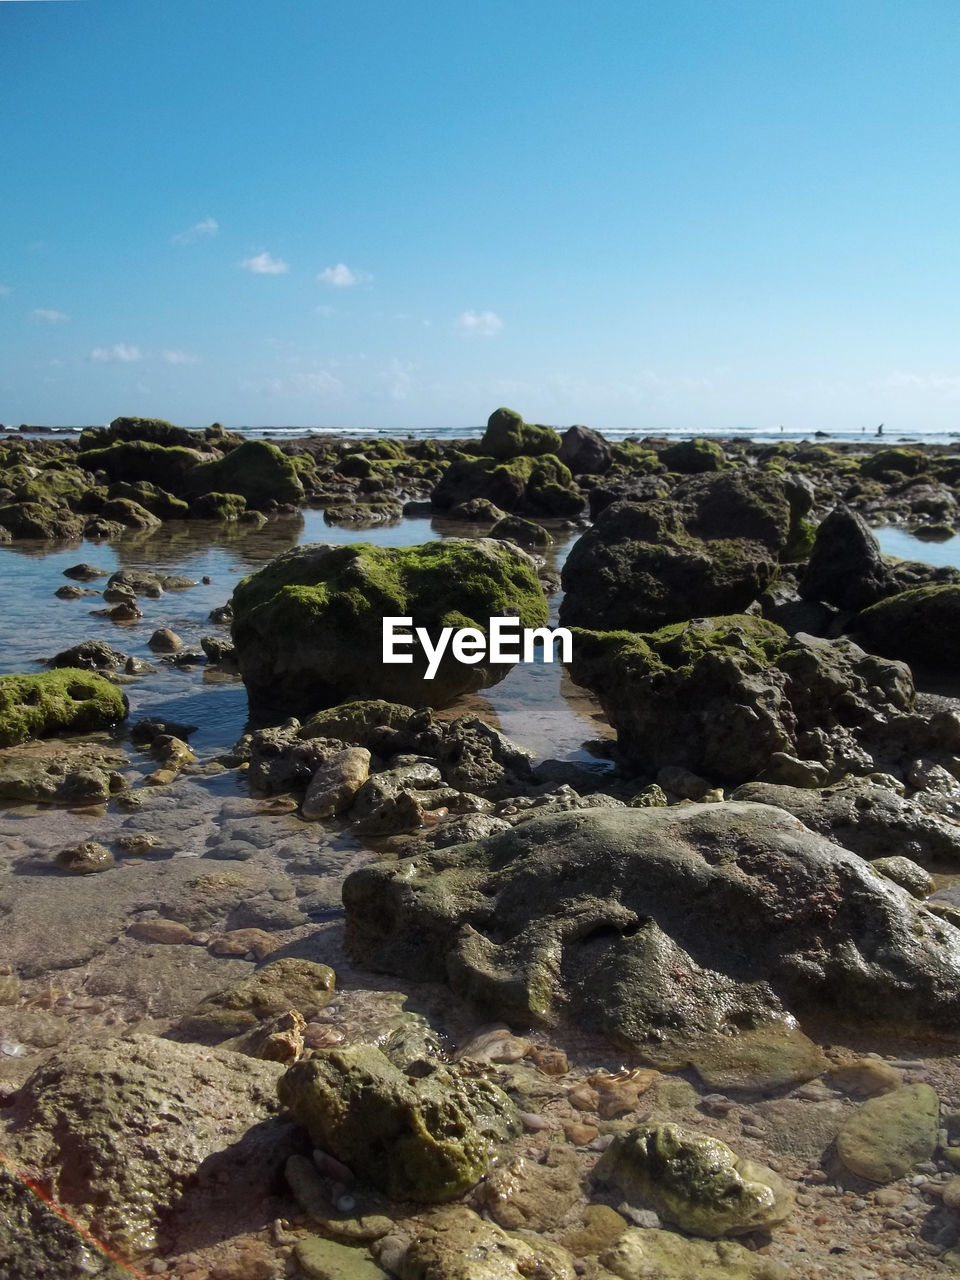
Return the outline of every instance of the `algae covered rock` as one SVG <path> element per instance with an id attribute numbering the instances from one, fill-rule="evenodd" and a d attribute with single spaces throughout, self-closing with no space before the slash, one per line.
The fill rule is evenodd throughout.
<path id="1" fill-rule="evenodd" d="M 782 1022 L 785 1013 L 829 1010 L 847 1019 L 954 1034 L 960 1025 L 960 932 L 930 914 L 903 889 L 875 873 L 864 860 L 807 830 L 784 811 L 745 803 L 581 810 L 533 819 L 501 834 L 353 871 L 343 885 L 347 948 L 361 964 L 419 981 L 444 981 L 494 1017 L 547 1026 L 568 1019 L 579 1027 L 605 1032 L 655 1061 L 709 1063 L 711 1036 L 724 1045 L 723 1073 L 733 1074 L 739 1040 L 747 1063 L 757 1057 L 756 1030 Z M 813 1076 L 824 1068 L 808 1041 L 794 1048 Z"/>
<path id="2" fill-rule="evenodd" d="M 230 496 L 241 495 L 251 507 L 261 508 L 271 503 L 300 503 L 304 496 L 303 485 L 293 461 L 276 446 L 260 440 L 247 440 L 222 457 L 200 463 L 186 477 L 186 496 L 210 493 Z"/>
<path id="3" fill-rule="evenodd" d="M 328 966 L 310 961 L 288 957 L 267 964 L 232 988 L 207 997 L 194 1012 L 181 1020 L 181 1030 L 199 1039 L 217 1041 L 249 1031 L 261 1022 L 292 1010 L 309 1019 L 331 1002 L 335 983 L 335 974 Z"/>
<path id="4" fill-rule="evenodd" d="M 701 438 L 679 441 L 659 451 L 660 460 L 672 471 L 689 474 L 721 471 L 726 463 L 726 457 L 722 448 L 717 442 Z"/>
<path id="5" fill-rule="evenodd" d="M 288 1069 L 278 1084 L 279 1099 L 308 1130 L 314 1143 L 343 1161 L 358 1176 L 392 1197 L 428 1203 L 455 1199 L 477 1183 L 486 1171 L 494 1144 L 520 1132 L 515 1107 L 502 1091 L 483 1079 L 466 1077 L 440 1063 L 422 1077 L 409 1077 L 373 1046 L 361 1045 L 346 1049 L 323 1049 Z"/>
<path id="6" fill-rule="evenodd" d="M 633 1203 L 647 1204 L 666 1220 L 692 1234 L 712 1238 L 766 1230 L 784 1221 L 793 1210 L 794 1196 L 782 1179 L 771 1169 L 738 1156 L 721 1140 L 671 1124 L 643 1126 L 616 1137 L 595 1168 L 597 1181 L 616 1186 Z"/>
<path id="7" fill-rule="evenodd" d="M 618 735 L 618 747 L 634 766 L 653 773 L 666 766 L 679 766 L 710 779 L 733 784 L 756 780 L 780 755 L 801 758 L 806 754 L 825 767 L 818 773 L 825 782 L 852 770 L 869 773 L 883 719 L 912 709 L 914 687 L 907 667 L 866 654 L 849 640 L 825 640 L 801 634 L 791 637 L 775 624 L 749 615 L 730 615 L 671 625 L 651 633 L 575 631 L 570 671 L 574 680 L 595 692 Z"/>
<path id="8" fill-rule="evenodd" d="M 538 627 L 547 622 L 547 603 L 529 558 L 506 543 L 454 539 L 415 547 L 381 548 L 362 543 L 350 545 L 312 544 L 285 553 L 239 584 L 233 593 L 233 635 L 239 663 L 252 705 L 278 705 L 303 714 L 356 696 L 441 705 L 456 696 L 502 678 L 509 666 L 492 664 L 468 665 L 454 659 L 449 644 L 434 679 L 425 679 L 427 660 L 419 642 L 401 651 L 414 659 L 409 665 L 383 663 L 383 618 L 412 617 L 414 626 L 427 629 L 434 645 L 442 628 L 474 627 L 487 635 L 494 615 L 518 617 L 520 627 Z"/>
<path id="9" fill-rule="evenodd" d="M 503 460 L 489 457 L 456 460 L 449 467 L 431 495 L 434 510 L 455 514 L 457 518 L 500 518 L 505 513 L 542 517 L 575 517 L 585 508 L 585 499 L 568 469 L 553 453 L 533 457 L 525 455 Z"/>
<path id="10" fill-rule="evenodd" d="M 520 455 L 535 456 L 546 454 L 557 454 L 561 446 L 561 439 L 558 433 L 550 427 L 525 423 L 519 413 L 506 408 L 499 408 L 490 415 L 480 446 L 481 452 L 499 459 L 509 459 Z"/>
<path id="11" fill-rule="evenodd" d="M 852 1172 L 873 1182 L 886 1183 L 901 1178 L 917 1164 L 931 1159 L 936 1148 L 939 1122 L 939 1101 L 936 1091 L 928 1084 L 916 1084 L 903 1087 L 867 1100 L 845 1123 L 837 1136 L 837 1152 L 844 1165 Z"/>
<path id="12" fill-rule="evenodd" d="M 7 1149 L 29 1174 L 51 1189 L 53 1198 L 108 1245 L 131 1257 L 156 1247 L 159 1225 L 203 1163 L 211 1158 L 238 1198 L 241 1185 L 255 1180 L 264 1196 L 290 1153 L 290 1131 L 278 1121 L 274 1127 L 262 1123 L 278 1113 L 274 1092 L 281 1067 L 231 1053 L 181 1045 L 147 1035 L 89 1044 L 79 1043 L 59 1051 L 30 1076 L 13 1100 Z"/>
<path id="13" fill-rule="evenodd" d="M 118 687 L 99 675 L 77 668 L 65 667 L 37 674 L 0 676 L 0 747 L 12 746 L 32 738 L 45 737 L 64 732 L 83 733 L 110 727 L 127 717 L 129 707 L 127 698 Z"/>
<path id="14" fill-rule="evenodd" d="M 71 742 L 42 740 L 0 749 L 0 798 L 16 802 L 76 805 L 102 804 L 126 785 L 121 771 L 129 766 L 129 760 L 123 752 L 107 748 L 101 743 Z"/>
<path id="15" fill-rule="evenodd" d="M 622 1280 L 788 1280 L 788 1271 L 775 1260 L 757 1254 L 730 1240 L 708 1241 L 688 1238 L 665 1230 L 646 1228 L 629 1228 L 599 1254 L 600 1265 Z"/>
<path id="16" fill-rule="evenodd" d="M 505 1231 L 494 1223 L 485 1221 L 466 1206 L 457 1204 L 418 1221 L 415 1237 L 389 1268 L 401 1280 L 575 1280 L 577 1273 L 573 1256 L 564 1248 L 540 1236 Z M 380 1246 L 380 1257 L 387 1263 L 386 1251 Z"/>
<path id="17" fill-rule="evenodd" d="M 941 667 L 954 665 L 960 642 L 960 585 L 947 584 L 917 587 L 876 603 L 858 615 L 853 626 L 865 645 L 881 654 L 913 663 L 917 662 Z"/>
<path id="18" fill-rule="evenodd" d="M 561 573 L 565 593 L 560 612 L 561 623 L 600 630 L 622 628 L 644 631 L 694 617 L 742 611 L 777 578 L 779 557 L 788 549 L 798 522 L 785 481 L 773 476 L 732 472 L 689 477 L 667 500 L 613 502 L 600 513 L 595 524 L 572 548 Z"/>

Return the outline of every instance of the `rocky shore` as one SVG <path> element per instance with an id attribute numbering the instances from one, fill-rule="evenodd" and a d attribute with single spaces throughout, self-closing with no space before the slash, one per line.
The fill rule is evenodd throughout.
<path id="1" fill-rule="evenodd" d="M 60 645 L 0 679 L 0 1273 L 20 1280 L 162 1275 L 211 1280 L 516 1280 L 868 1280 L 951 1275 L 960 1269 L 960 704 L 955 697 L 960 568 L 884 556 L 874 529 L 895 525 L 932 544 L 960 529 L 960 457 L 944 446 L 640 439 L 615 444 L 585 426 L 558 432 L 499 408 L 478 441 L 307 438 L 277 444 L 128 417 L 64 440 L 5 431 L 0 446 L 0 556 L 71 551 L 70 564 L 44 581 L 64 619 Z M 570 629 L 568 672 L 608 735 L 586 755 L 539 759 L 472 700 L 507 679 L 513 664 L 445 658 L 431 679 L 423 662 L 381 662 L 383 617 L 486 633 L 495 616 Z M 198 587 L 175 553 L 185 530 L 211 542 L 284 531 L 197 628 L 183 628 L 175 601 Z M 204 728 L 181 719 L 169 676 L 200 671 L 209 699 L 244 690 L 251 718 L 229 750 L 200 748 Z M 164 534 L 171 554 L 104 572 L 96 553 Z M 410 514 L 433 517 L 440 539 L 402 548 L 386 537 Z M 296 546 L 303 511 L 357 538 Z M 549 548 L 572 542 L 559 576 Z"/>

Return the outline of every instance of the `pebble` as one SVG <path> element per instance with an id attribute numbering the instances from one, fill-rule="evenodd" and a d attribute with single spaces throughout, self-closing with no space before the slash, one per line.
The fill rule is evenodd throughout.
<path id="1" fill-rule="evenodd" d="M 945 1206 L 950 1209 L 955 1210 L 960 1210 L 960 1177 L 952 1177 L 943 1185 L 942 1194 L 942 1199 Z"/>
<path id="2" fill-rule="evenodd" d="M 636 1226 L 651 1229 L 659 1229 L 661 1225 L 659 1217 L 655 1211 L 637 1208 L 623 1201 L 616 1210 Z"/>
<path id="3" fill-rule="evenodd" d="M 528 1112 L 520 1112 L 519 1116 L 525 1130 L 529 1132 L 536 1132 L 551 1129 L 553 1126 L 550 1120 L 541 1114 Z"/>
<path id="4" fill-rule="evenodd" d="M 596 1126 L 589 1124 L 583 1124 L 575 1122 L 566 1122 L 563 1127 L 567 1140 L 576 1146 L 586 1146 L 598 1136 L 598 1130 Z"/>

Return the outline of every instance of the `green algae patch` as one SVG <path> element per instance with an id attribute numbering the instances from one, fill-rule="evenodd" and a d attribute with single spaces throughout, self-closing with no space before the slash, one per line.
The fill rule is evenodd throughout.
<path id="1" fill-rule="evenodd" d="M 194 499 L 189 508 L 189 513 L 192 518 L 228 521 L 239 519 L 246 509 L 246 499 L 241 495 L 233 493 L 209 492 Z"/>
<path id="2" fill-rule="evenodd" d="M 960 585 L 947 584 L 940 586 L 926 586 L 904 591 L 869 607 L 860 614 L 853 625 L 857 633 L 870 648 L 886 656 L 910 662 L 924 662 L 936 667 L 953 666 L 960 641 Z"/>
<path id="3" fill-rule="evenodd" d="M 178 445 L 168 446 L 140 439 L 117 441 L 106 446 L 82 450 L 78 456 L 78 463 L 89 471 L 104 471 L 112 482 L 121 481 L 132 482 L 149 481 L 177 496 L 183 496 L 187 475 L 208 457 L 198 450 Z"/>
<path id="4" fill-rule="evenodd" d="M 312 1057 L 289 1068 L 278 1084 L 278 1098 L 309 1131 L 313 1143 L 343 1161 L 358 1176 L 393 1198 L 433 1203 L 455 1200 L 476 1184 L 485 1174 L 495 1144 L 519 1133 L 518 1115 L 512 1102 L 498 1087 L 482 1079 L 464 1078 L 455 1069 L 439 1064 L 423 1078 L 410 1078 L 373 1045 L 360 1045 L 349 1048 L 316 1051 Z"/>
<path id="5" fill-rule="evenodd" d="M 300 715 L 356 698 L 383 698 L 411 704 L 443 705 L 461 693 L 496 681 L 506 673 L 506 665 L 465 665 L 446 652 L 434 679 L 425 680 L 426 660 L 421 648 L 413 647 L 413 664 L 383 663 L 383 618 L 409 617 L 435 641 L 443 627 L 475 627 L 486 635 L 493 616 L 517 617 L 521 628 L 540 627 L 548 621 L 548 605 L 529 558 L 499 541 L 457 539 L 405 548 L 382 548 L 363 543 L 345 545 L 313 544 L 289 551 L 237 585 L 233 597 L 233 637 L 251 702 L 284 707 Z"/>
<path id="6" fill-rule="evenodd" d="M 212 461 L 203 461 L 192 470 L 187 479 L 187 496 L 208 493 L 239 494 L 253 507 L 261 507 L 271 502 L 286 503 L 298 503 L 303 500 L 304 490 L 296 468 L 291 459 L 275 446 L 259 440 L 249 440 L 232 450 L 225 456 Z"/>
<path id="7" fill-rule="evenodd" d="M 46 737 L 63 732 L 81 733 L 107 728 L 124 719 L 129 711 L 127 698 L 118 687 L 102 677 L 76 668 L 61 668 L 40 674 L 0 676 L 0 747 L 13 746 L 32 738 Z"/>
<path id="8" fill-rule="evenodd" d="M 525 423 L 518 412 L 505 408 L 499 408 L 490 415 L 484 435 L 480 443 L 480 451 L 484 454 L 501 459 L 513 458 L 521 455 L 532 456 L 558 453 L 561 446 L 561 437 L 552 427 Z"/>
<path id="9" fill-rule="evenodd" d="M 903 1177 L 917 1164 L 931 1159 L 936 1148 L 939 1122 L 939 1099 L 934 1089 L 925 1083 L 904 1087 L 868 1100 L 846 1122 L 837 1136 L 837 1152 L 842 1162 L 852 1172 L 875 1183 L 888 1183 Z"/>
<path id="10" fill-rule="evenodd" d="M 726 456 L 723 450 L 716 442 L 701 438 L 677 442 L 660 451 L 660 458 L 670 471 L 686 474 L 695 474 L 720 471 L 726 466 Z"/>

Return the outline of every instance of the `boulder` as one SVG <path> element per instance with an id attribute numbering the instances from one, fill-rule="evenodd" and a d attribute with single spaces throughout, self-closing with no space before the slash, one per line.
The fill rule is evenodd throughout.
<path id="1" fill-rule="evenodd" d="M 418 642 L 402 651 L 413 658 L 411 665 L 383 663 L 383 618 L 412 617 L 414 626 L 426 628 L 435 644 L 442 627 L 474 627 L 486 634 L 494 615 L 519 617 L 521 627 L 538 627 L 547 622 L 547 603 L 529 558 L 511 545 L 486 539 L 474 541 L 456 539 L 405 548 L 379 548 L 366 544 L 301 546 L 279 557 L 239 584 L 234 592 L 232 635 L 252 707 L 281 707 L 301 714 L 357 696 L 442 705 L 464 692 L 497 682 L 509 668 L 503 664 L 466 665 L 454 659 L 449 645 L 434 679 L 426 680 L 426 657 Z"/>
<path id="2" fill-rule="evenodd" d="M 866 654 L 849 640 L 827 640 L 801 634 L 791 637 L 775 624 L 745 614 L 670 625 L 652 633 L 574 631 L 570 673 L 575 681 L 595 692 L 618 735 L 619 750 L 634 767 L 654 775 L 664 766 L 679 766 L 710 780 L 732 785 L 756 779 L 780 757 L 791 757 L 795 768 L 806 758 L 825 767 L 813 770 L 811 781 L 827 782 L 852 770 L 866 774 L 874 768 L 871 749 L 886 750 L 885 743 L 873 746 L 887 719 L 911 709 L 915 692 L 907 667 Z"/>
<path id="3" fill-rule="evenodd" d="M 83 535 L 83 519 L 64 506 L 55 506 L 38 502 L 17 502 L 0 506 L 0 526 L 7 531 L 9 536 L 4 541 L 12 539 L 37 539 L 79 542 Z"/>
<path id="4" fill-rule="evenodd" d="M 730 1240 L 708 1241 L 689 1238 L 656 1228 L 628 1228 L 599 1254 L 599 1261 L 606 1270 L 622 1280 L 747 1280 L 788 1280 L 789 1273 L 781 1264 L 770 1258 L 753 1252 Z"/>
<path id="5" fill-rule="evenodd" d="M 459 459 L 451 464 L 434 490 L 431 499 L 435 511 L 457 513 L 457 518 L 496 518 L 494 508 L 506 513 L 542 517 L 572 517 L 580 515 L 585 505 L 585 499 L 565 465 L 553 453 L 535 457 L 525 455 L 502 460 L 495 458 Z M 472 513 L 479 510 L 487 512 L 484 517 Z"/>
<path id="6" fill-rule="evenodd" d="M 109 749 L 100 743 L 66 743 L 55 740 L 42 740 L 0 750 L 0 800 L 24 803 L 44 803 L 75 806 L 103 804 L 114 794 L 126 786 L 122 771 L 130 765 L 124 752 Z"/>
<path id="7" fill-rule="evenodd" d="M 243 1201 L 241 1189 L 252 1183 L 266 1196 L 290 1151 L 290 1130 L 278 1121 L 268 1123 L 277 1112 L 275 1090 L 281 1067 L 228 1052 L 197 1049 L 147 1035 L 88 1044 L 81 1042 L 62 1049 L 36 1070 L 14 1097 L 6 1148 L 29 1175 L 51 1189 L 52 1197 L 103 1242 L 129 1258 L 155 1248 L 162 1219 L 178 1201 L 190 1179 L 193 1198 L 204 1194 L 194 1181 L 205 1162 L 211 1176 L 229 1183 L 235 1202 Z"/>
<path id="8" fill-rule="evenodd" d="M 644 809 L 596 808 L 533 819 L 500 835 L 362 868 L 348 876 L 343 886 L 347 949 L 361 964 L 416 980 L 444 981 L 496 1018 L 549 1025 L 568 1018 L 580 1028 L 600 1030 L 656 1059 L 692 1061 L 712 1034 L 735 1048 L 738 1036 L 782 1020 L 785 1013 L 831 1010 L 842 1018 L 954 1035 L 960 1030 L 960 933 L 926 911 L 904 890 L 876 873 L 862 859 L 809 831 L 785 811 L 745 802 Z"/>
<path id="9" fill-rule="evenodd" d="M 601 1183 L 616 1186 L 632 1203 L 650 1206 L 663 1218 L 693 1235 L 714 1238 L 768 1230 L 788 1218 L 794 1206 L 794 1195 L 782 1178 L 769 1168 L 741 1157 L 717 1138 L 669 1123 L 640 1127 L 616 1137 L 595 1167 L 594 1176 Z"/>
<path id="10" fill-rule="evenodd" d="M 873 1182 L 884 1183 L 895 1181 L 911 1171 L 916 1164 L 931 1160 L 937 1146 L 939 1122 L 939 1098 L 931 1085 L 921 1083 L 902 1087 L 868 1100 L 845 1122 L 837 1137 L 837 1152 L 844 1165 L 852 1172 Z"/>
<path id="11" fill-rule="evenodd" d="M 898 587 L 893 569 L 883 558 L 877 538 L 861 516 L 840 503 L 818 527 L 807 568 L 799 584 L 800 595 L 806 600 L 823 601 L 845 610 L 860 610 L 896 592 Z"/>
<path id="12" fill-rule="evenodd" d="M 280 1100 L 308 1130 L 314 1144 L 344 1162 L 355 1175 L 394 1198 L 436 1203 L 459 1198 L 485 1175 L 494 1144 L 520 1132 L 516 1108 L 499 1088 L 483 1079 L 470 1077 L 436 1062 L 421 1076 L 402 1072 L 373 1045 L 361 1045 L 350 1048 L 318 1050 L 308 1059 L 289 1068 L 277 1085 Z"/>
<path id="13" fill-rule="evenodd" d="M 223 457 L 201 462 L 185 478 L 185 497 L 197 497 L 203 494 L 241 495 L 250 507 L 265 508 L 271 503 L 301 503 L 304 497 L 303 485 L 292 459 L 274 445 L 260 440 L 246 440 Z"/>
<path id="14" fill-rule="evenodd" d="M 464 1205 L 456 1205 L 418 1220 L 415 1237 L 410 1241 L 388 1237 L 373 1248 L 384 1265 L 401 1280 L 557 1280 L 576 1280 L 577 1272 L 572 1255 L 564 1248 L 541 1236 L 504 1230 L 494 1223 L 486 1221 Z M 396 1239 L 396 1253 L 388 1256 L 387 1247 Z"/>
<path id="15" fill-rule="evenodd" d="M 614 502 L 600 513 L 595 524 L 572 548 L 561 573 L 565 595 L 560 610 L 560 622 L 600 630 L 623 628 L 644 631 L 701 615 L 741 612 L 776 580 L 779 556 L 788 548 L 797 523 L 784 480 L 774 476 L 732 472 L 693 477 L 678 487 L 670 499 Z"/>
<path id="16" fill-rule="evenodd" d="M 952 667 L 960 642 L 960 583 L 919 587 L 878 602 L 858 615 L 851 628 L 868 648 L 887 656 L 937 667 Z"/>
<path id="17" fill-rule="evenodd" d="M 84 733 L 111 727 L 126 717 L 129 710 L 127 698 L 117 686 L 100 676 L 78 668 L 65 667 L 37 674 L 0 676 L 0 747 L 12 746 L 31 738 L 46 737 L 65 732 Z"/>
<path id="18" fill-rule="evenodd" d="M 717 442 L 701 438 L 679 441 L 659 450 L 660 459 L 670 471 L 689 474 L 721 471 L 726 463 L 726 456 L 721 446 Z"/>
<path id="19" fill-rule="evenodd" d="M 368 779 L 371 756 L 367 748 L 351 746 L 333 754 L 317 770 L 308 784 L 301 811 L 306 820 L 315 820 L 336 816 L 349 809 L 358 791 Z"/>
<path id="20" fill-rule="evenodd" d="M 92 639 L 80 643 L 56 654 L 49 662 L 50 666 L 56 668 L 68 667 L 89 670 L 118 670 L 127 663 L 127 656 L 104 641 Z"/>
<path id="21" fill-rule="evenodd" d="M 612 461 L 612 452 L 609 445 L 600 433 L 588 427 L 575 425 L 563 432 L 561 445 L 558 454 L 559 458 L 569 469 L 573 475 L 601 475 L 609 469 Z"/>
<path id="22" fill-rule="evenodd" d="M 480 452 L 498 459 L 508 459 L 520 456 L 537 456 L 545 454 L 557 454 L 561 446 L 560 435 L 550 427 L 524 423 L 520 413 L 501 407 L 490 415 L 485 431 L 480 443 Z"/>

